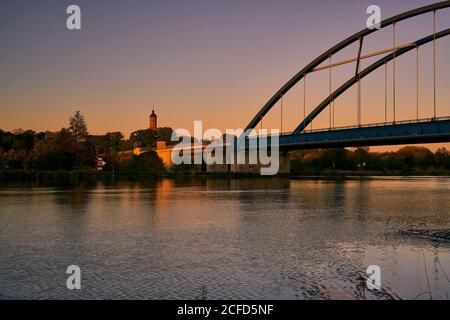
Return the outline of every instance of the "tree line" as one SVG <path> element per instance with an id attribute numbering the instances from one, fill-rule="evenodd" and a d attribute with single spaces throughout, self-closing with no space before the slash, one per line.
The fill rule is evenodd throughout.
<path id="1" fill-rule="evenodd" d="M 161 161 L 154 151 L 137 156 L 133 156 L 131 151 L 135 147 L 146 147 L 152 150 L 155 146 L 157 140 L 164 140 L 167 144 L 176 143 L 171 141 L 172 128 L 159 128 L 156 132 L 148 129 L 140 130 L 131 133 L 127 140 L 121 132 L 110 132 L 103 135 L 89 135 L 85 117 L 78 111 L 69 118 L 68 126 L 56 132 L 37 132 L 30 130 L 17 130 L 10 132 L 0 130 L 0 170 L 72 171 L 81 170 L 97 170 L 99 156 L 106 162 L 102 170 L 129 173 L 159 173 L 164 171 L 164 167 Z M 434 152 L 424 147 L 408 146 L 393 152 L 384 152 L 380 153 L 370 152 L 368 148 L 344 149 L 346 148 L 300 151 L 291 152 L 291 173 L 319 173 L 325 171 L 373 171 L 400 174 L 450 174 L 450 152 L 444 148 L 440 148 Z"/>
<path id="2" fill-rule="evenodd" d="M 0 170 L 24 170 L 53 171 L 62 170 L 66 171 L 85 170 L 96 170 L 98 165 L 98 158 L 101 157 L 106 163 L 103 169 L 107 171 L 118 170 L 128 171 L 141 170 L 160 172 L 164 166 L 153 151 L 141 157 L 133 156 L 128 152 L 135 147 L 145 147 L 154 148 L 157 140 L 162 140 L 170 144 L 172 128 L 158 128 L 157 132 L 148 129 L 133 132 L 127 140 L 121 132 L 109 132 L 103 135 L 90 135 L 84 115 L 78 110 L 74 115 L 69 118 L 68 126 L 56 132 L 39 132 L 19 129 L 12 132 L 0 130 Z"/>
<path id="3" fill-rule="evenodd" d="M 348 171 L 373 171 L 397 174 L 446 174 L 450 173 L 450 152 L 445 148 L 440 148 L 433 152 L 427 148 L 415 146 L 406 146 L 397 151 L 387 152 L 370 152 L 368 148 L 344 149 L 346 148 L 302 151 L 296 151 L 291 153 L 291 168 L 293 173 L 316 173 L 322 171 L 333 171 L 337 170 Z"/>

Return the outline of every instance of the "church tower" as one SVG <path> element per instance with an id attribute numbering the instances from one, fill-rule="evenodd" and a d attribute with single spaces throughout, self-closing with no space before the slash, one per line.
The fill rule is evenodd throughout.
<path id="1" fill-rule="evenodd" d="M 149 129 L 153 131 L 156 131 L 157 129 L 157 116 L 154 111 L 154 109 L 153 108 L 151 115 L 149 117 Z"/>

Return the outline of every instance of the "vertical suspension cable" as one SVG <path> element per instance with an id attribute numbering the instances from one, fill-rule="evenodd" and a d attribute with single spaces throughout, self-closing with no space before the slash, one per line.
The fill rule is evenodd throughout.
<path id="1" fill-rule="evenodd" d="M 304 84 L 303 101 L 303 121 L 307 120 L 306 119 L 306 76 L 307 76 L 305 73 L 304 78 Z"/>
<path id="2" fill-rule="evenodd" d="M 385 91 L 384 89 L 385 95 L 385 113 L 384 111 L 385 117 L 385 125 L 387 122 L 387 101 L 388 103 L 387 98 L 387 62 L 384 63 L 385 79 Z"/>
<path id="3" fill-rule="evenodd" d="M 419 117 L 419 46 L 416 46 L 416 118 L 418 121 Z"/>
<path id="4" fill-rule="evenodd" d="M 332 81 L 331 77 L 332 73 L 332 69 L 330 66 L 329 71 L 329 100 L 330 98 L 329 107 L 329 127 L 331 130 L 332 126 L 332 99 L 331 95 L 332 85 Z M 331 66 L 332 59 L 332 55 L 330 55 L 329 58 L 329 65 Z"/>
<path id="5" fill-rule="evenodd" d="M 361 80 L 358 75 L 357 90 L 357 125 L 360 126 L 361 124 Z"/>
<path id="6" fill-rule="evenodd" d="M 355 76 L 357 77 L 357 125 L 360 126 L 361 124 L 361 79 L 359 74 L 360 70 L 361 62 L 361 57 L 363 41 L 363 37 L 359 37 L 359 48 L 358 52 L 356 68 L 356 72 Z"/>
<path id="7" fill-rule="evenodd" d="M 395 124 L 396 120 L 396 54 L 394 50 L 393 57 L 393 121 Z M 397 47 L 396 46 L 396 22 L 394 22 L 393 25 L 393 48 Z"/>
<path id="8" fill-rule="evenodd" d="M 335 126 L 335 101 L 333 98 L 332 105 L 332 128 L 336 127 Z"/>
<path id="9" fill-rule="evenodd" d="M 436 117 L 436 10 L 434 10 L 433 13 L 433 96 L 434 114 L 434 120 Z"/>
<path id="10" fill-rule="evenodd" d="M 283 133 L 283 94 L 281 97 L 281 101 L 280 116 L 280 133 Z"/>
<path id="11" fill-rule="evenodd" d="M 306 119 L 306 84 L 307 74 L 305 74 L 304 77 L 304 122 Z M 313 124 L 311 120 L 311 132 L 313 129 Z M 306 127 L 304 129 L 306 132 Z"/>
<path id="12" fill-rule="evenodd" d="M 357 103 L 356 107 L 357 111 L 356 118 L 356 124 L 358 127 L 359 123 L 359 99 L 360 89 L 359 91 L 360 87 L 360 81 L 359 76 L 357 80 L 357 85 L 356 89 L 357 93 Z"/>
<path id="13" fill-rule="evenodd" d="M 360 64 L 358 64 L 356 72 L 358 77 L 357 82 L 357 125 L 360 126 L 361 124 L 361 79 L 359 75 L 360 68 Z"/>

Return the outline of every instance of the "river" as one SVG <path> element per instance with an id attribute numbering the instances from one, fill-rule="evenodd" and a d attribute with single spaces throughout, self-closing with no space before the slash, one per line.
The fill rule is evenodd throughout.
<path id="1" fill-rule="evenodd" d="M 14 183 L 0 184 L 0 299 L 316 299 L 448 299 L 450 289 L 450 178 L 414 177 L 370 177 L 338 179 L 309 178 L 295 179 L 280 178 L 266 179 L 198 179 L 176 180 L 166 179 L 150 182 L 85 183 L 74 186 L 42 186 Z M 381 291 L 371 291 L 365 287 L 366 270 L 369 265 L 378 265 L 381 271 Z M 81 273 L 81 290 L 68 290 L 66 268 L 71 265 L 79 266 Z"/>

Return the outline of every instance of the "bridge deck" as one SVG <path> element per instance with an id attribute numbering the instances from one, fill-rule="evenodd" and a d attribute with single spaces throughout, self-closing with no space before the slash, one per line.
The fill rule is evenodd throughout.
<path id="1" fill-rule="evenodd" d="M 371 146 L 413 144 L 450 142 L 450 118 L 438 118 L 436 119 L 419 120 L 419 122 L 401 122 L 388 124 L 356 127 L 340 128 L 307 132 L 299 134 L 284 134 L 279 137 L 280 150 L 295 150 L 346 147 Z"/>

